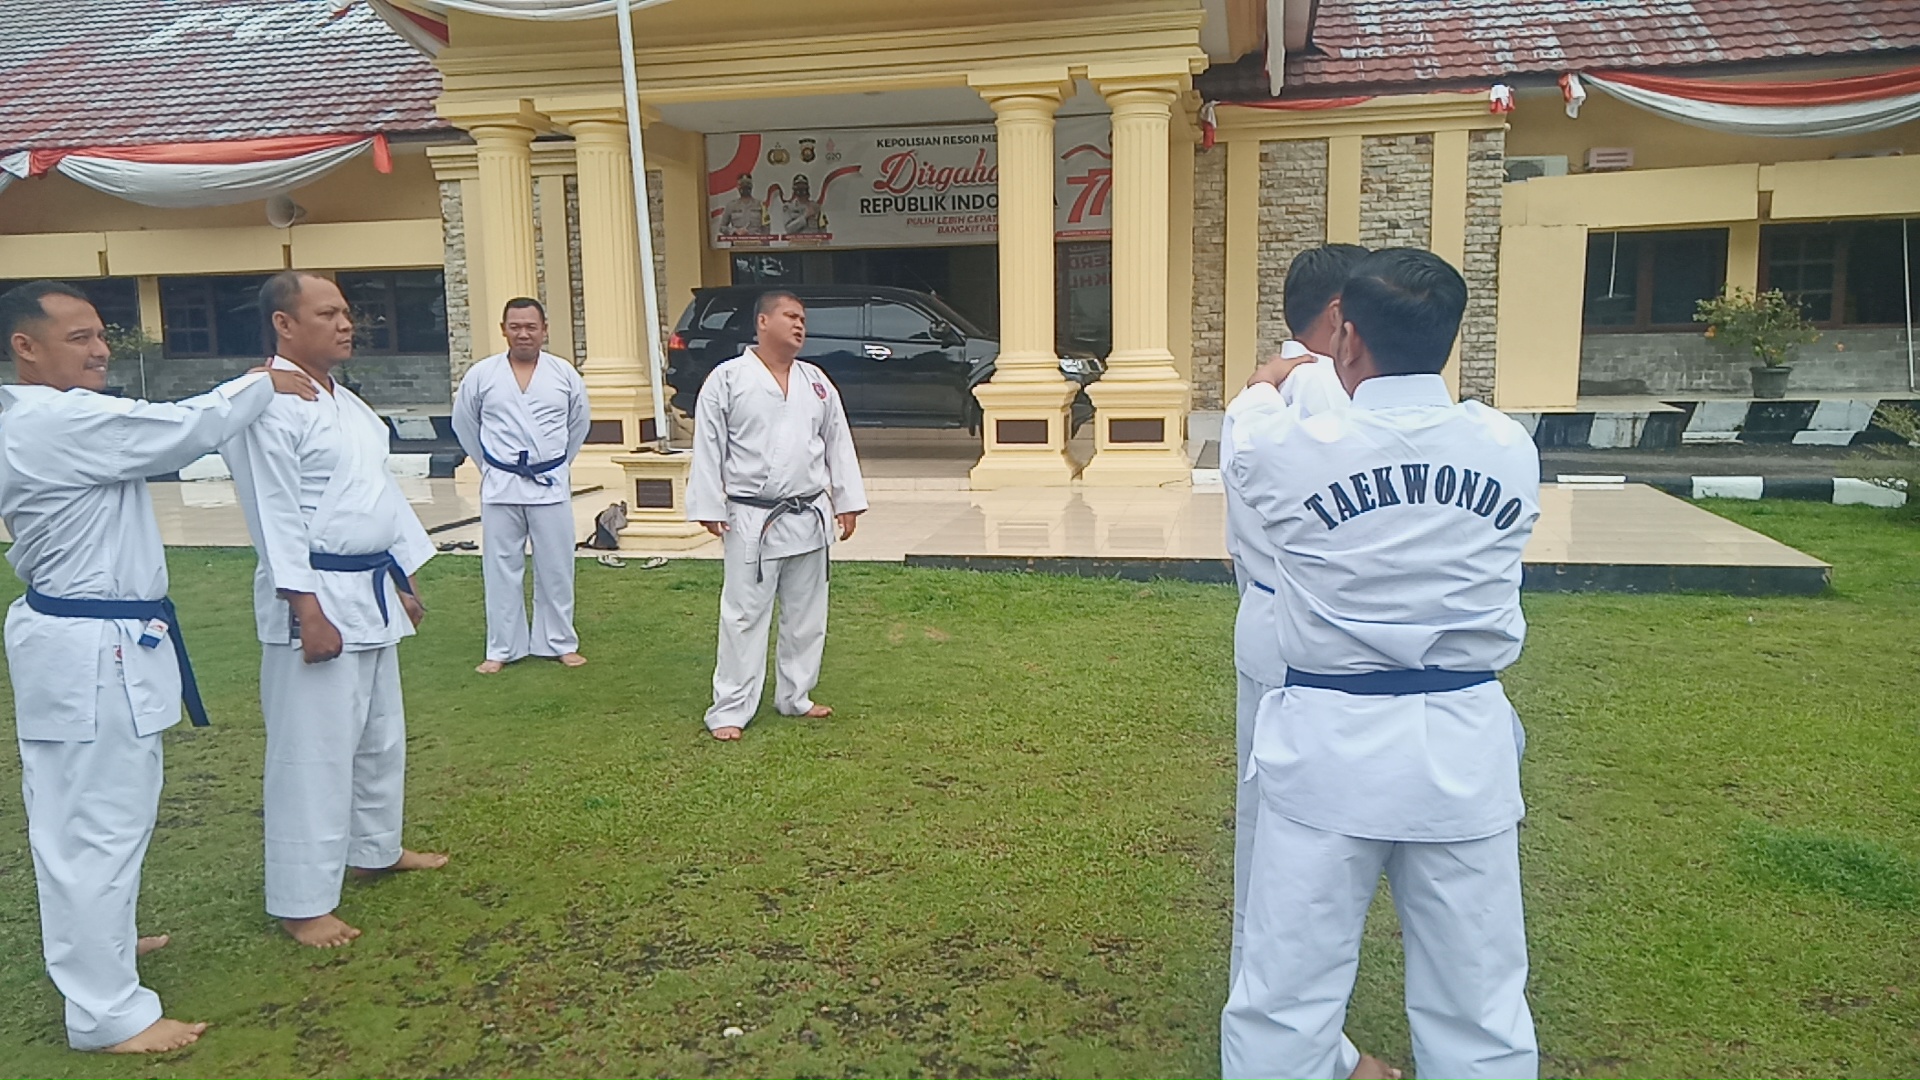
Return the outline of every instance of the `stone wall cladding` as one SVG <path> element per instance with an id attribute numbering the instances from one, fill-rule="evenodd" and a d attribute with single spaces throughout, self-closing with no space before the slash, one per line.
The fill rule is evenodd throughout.
<path id="1" fill-rule="evenodd" d="M 436 353 L 400 355 L 360 355 L 340 368 L 342 380 L 356 386 L 361 397 L 377 410 L 404 407 L 450 408 L 452 396 L 448 356 Z M 237 377 L 259 361 L 246 358 L 146 358 L 144 375 L 139 357 L 116 356 L 109 370 L 109 386 L 120 396 L 157 401 L 173 401 L 205 393 L 221 383 Z M 0 364 L 0 385 L 18 382 L 13 363 Z"/>
<path id="2" fill-rule="evenodd" d="M 1498 267 L 1504 173 L 1504 130 L 1473 131 L 1469 144 L 1465 265 L 1461 268 L 1469 289 L 1469 301 L 1461 332 L 1460 395 L 1491 402 L 1494 390 L 1497 325 Z"/>
<path id="3" fill-rule="evenodd" d="M 658 332 L 662 345 L 681 312 L 668 310 L 666 287 L 666 209 L 664 203 L 664 176 L 657 170 L 648 172 L 646 177 L 652 247 L 656 308 L 661 323 Z"/>
<path id="4" fill-rule="evenodd" d="M 567 246 L 571 280 L 574 284 L 571 293 L 571 317 L 574 329 L 573 361 L 576 367 L 585 367 L 587 355 L 587 331 L 582 283 L 583 279 L 583 261 L 580 231 L 580 209 L 577 176 L 569 175 L 563 178 L 566 202 Z"/>
<path id="5" fill-rule="evenodd" d="M 449 377 L 455 385 L 473 363 L 468 263 L 464 230 L 464 213 L 460 184 L 456 181 L 444 181 L 439 184 L 443 223 L 445 274 L 445 300 L 450 358 Z"/>
<path id="6" fill-rule="evenodd" d="M 1361 197 L 1360 204 L 1360 243 L 1368 248 L 1399 247 L 1429 248 L 1431 240 L 1433 141 L 1431 134 L 1365 137 L 1362 143 Z"/>
<path id="7" fill-rule="evenodd" d="M 1286 271 L 1292 259 L 1301 252 L 1326 242 L 1327 141 L 1323 140 L 1288 140 L 1261 143 L 1258 263 L 1258 302 L 1256 320 L 1256 356 L 1263 357 L 1278 350 L 1280 343 L 1292 336 L 1285 325 L 1283 302 Z M 1224 369 L 1235 372 L 1251 369 L 1256 357 L 1225 357 Z"/>
<path id="8" fill-rule="evenodd" d="M 545 307 L 552 307 L 547 285 L 547 249 L 542 210 L 541 185 L 536 181 L 532 186 L 532 206 L 535 253 L 535 297 Z"/>
<path id="9" fill-rule="evenodd" d="M 1194 280 L 1192 316 L 1192 376 L 1195 408 L 1216 409 L 1222 406 L 1224 382 L 1225 201 L 1226 174 L 1224 146 L 1195 154 L 1193 234 L 1194 256 Z"/>
<path id="10" fill-rule="evenodd" d="M 1750 359 L 1696 333 L 1589 333 L 1583 337 L 1580 374 L 1582 395 L 1654 395 L 1682 400 L 1701 393 L 1744 396 L 1751 391 Z M 1792 361 L 1788 397 L 1813 394 L 1904 393 L 1908 390 L 1906 332 L 1898 327 L 1825 330 L 1817 343 L 1801 348 Z"/>

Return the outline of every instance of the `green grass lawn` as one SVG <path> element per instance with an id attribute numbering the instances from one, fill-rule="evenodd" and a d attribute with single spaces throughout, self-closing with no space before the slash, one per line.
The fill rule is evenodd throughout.
<path id="1" fill-rule="evenodd" d="M 215 1023 L 201 1045 L 159 1060 L 102 1059 L 65 1051 L 58 996 L 45 977 L 13 754 L 0 761 L 0 1073 L 35 1076 L 482 1075 L 1215 1075 L 1230 903 L 1232 742 L 1231 590 L 852 566 L 839 569 L 822 699 L 840 711 L 826 724 L 764 715 L 742 743 L 723 747 L 704 735 L 719 568 L 686 562 L 651 572 L 580 566 L 580 629 L 592 664 L 578 672 L 532 662 L 482 680 L 479 562 L 443 556 L 423 573 L 431 620 L 404 649 L 410 722 L 409 845 L 454 853 L 447 871 L 348 888 L 341 913 L 368 933 L 335 954 L 297 949 L 261 914 L 260 724 L 245 553 L 176 550 L 175 587 L 216 726 L 169 734 L 168 783 L 146 876 L 142 928 L 176 940 L 142 967 L 175 1016 Z M 1834 591 L 1821 599 L 1541 595 L 1527 600 L 1534 636 L 1507 685 L 1529 729 L 1523 838 L 1536 1017 L 1550 1075 L 1914 1075 L 1920 1072 L 1920 532 L 1869 509 L 1761 502 L 1715 508 L 1836 564 Z M 1377 904 L 1349 1030 L 1365 1047 L 1410 1066 L 1391 907 Z"/>

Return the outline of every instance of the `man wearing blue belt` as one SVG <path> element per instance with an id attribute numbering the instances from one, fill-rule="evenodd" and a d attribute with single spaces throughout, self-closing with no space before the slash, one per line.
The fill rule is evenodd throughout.
<path id="1" fill-rule="evenodd" d="M 1277 591 L 1276 624 L 1286 683 L 1261 701 L 1252 751 L 1261 800 L 1247 894 L 1245 952 L 1222 1017 L 1222 1066 L 1225 1077 L 1346 1077 L 1359 1063 L 1341 1036 L 1367 909 L 1384 872 L 1400 917 L 1406 960 L 1406 1001 L 1418 1074 L 1451 1077 L 1537 1076 L 1538 1052 L 1525 992 L 1528 969 L 1518 862 L 1520 727 L 1495 675 L 1519 657 L 1526 629 L 1519 602 L 1523 551 L 1538 513 L 1538 454 L 1523 427 L 1477 402 L 1453 403 L 1442 375 L 1466 305 L 1466 286 L 1457 271 L 1428 252 L 1392 248 L 1356 263 L 1341 291 L 1340 326 L 1333 339 L 1336 373 L 1351 396 L 1350 407 L 1304 418 L 1272 388 L 1266 408 L 1246 408 L 1235 420 L 1229 480 L 1260 522 L 1271 555 L 1252 571 Z M 1275 384 L 1286 374 L 1277 362 L 1260 379 Z"/>
<path id="2" fill-rule="evenodd" d="M 486 629 L 485 658 L 476 671 L 490 675 L 529 655 L 555 659 L 569 668 L 585 664 L 574 625 L 575 537 L 570 469 L 589 432 L 590 413 L 585 384 L 570 362 L 544 351 L 548 333 L 544 309 L 536 299 L 521 297 L 506 302 L 501 328 L 510 349 L 477 362 L 462 379 L 454 402 L 453 428 L 480 475 Z M 529 627 L 523 581 L 529 542 L 534 566 L 533 617 Z"/>
<path id="3" fill-rule="evenodd" d="M 200 396 L 171 404 L 106 397 L 109 351 L 100 317 L 81 291 L 42 280 L 0 295 L 0 333 L 14 359 L 19 385 L 0 387 L 0 510 L 13 541 L 7 557 L 29 592 L 7 611 L 6 630 L 29 838 L 39 896 L 45 964 L 64 1000 L 68 1043 L 77 1050 L 165 1052 L 195 1042 L 206 1026 L 164 1018 L 159 997 L 140 983 L 136 958 L 167 943 L 166 935 L 139 939 L 135 922 L 142 864 L 154 829 L 162 778 L 162 731 L 178 723 L 183 695 L 196 726 L 207 723 L 168 592 L 168 572 L 145 478 L 181 469 L 255 421 L 279 392 L 313 397 L 312 386 L 290 374 L 252 372 Z"/>
<path id="4" fill-rule="evenodd" d="M 278 347 L 270 367 L 300 374 L 318 390 L 316 401 L 277 401 L 253 427 L 223 447 L 258 557 L 255 584 L 256 627 L 262 645 L 261 700 L 266 729 L 264 788 L 266 908 L 300 944 L 322 948 L 344 945 L 361 933 L 335 915 L 347 867 L 359 874 L 438 868 L 447 857 L 402 848 L 405 726 L 397 647 L 425 615 L 412 575 L 434 554 L 433 546 L 387 468 L 388 428 L 376 414 L 331 375 L 353 352 L 353 325 L 346 302 L 332 280 L 288 271 L 262 285 L 259 305 Z"/>

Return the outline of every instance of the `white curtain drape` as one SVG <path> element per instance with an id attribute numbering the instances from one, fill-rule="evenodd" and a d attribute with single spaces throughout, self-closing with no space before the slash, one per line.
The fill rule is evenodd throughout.
<path id="1" fill-rule="evenodd" d="M 251 202 L 302 187 L 373 147 L 375 139 L 369 138 L 344 145 L 277 160 L 219 164 L 128 161 L 109 157 L 74 154 L 62 157 L 53 169 L 78 182 L 122 199 L 158 208 L 197 208 Z"/>
<path id="2" fill-rule="evenodd" d="M 1582 77 L 1585 83 L 1624 101 L 1676 121 L 1711 130 L 1748 135 L 1783 137 L 1833 137 L 1876 132 L 1920 119 L 1920 93 L 1901 94 L 1878 99 L 1824 104 L 1737 104 L 1703 101 L 1617 82 L 1590 73 Z"/>

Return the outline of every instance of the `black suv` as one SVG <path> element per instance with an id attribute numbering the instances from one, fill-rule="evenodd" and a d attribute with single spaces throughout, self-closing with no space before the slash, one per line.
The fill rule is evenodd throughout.
<path id="1" fill-rule="evenodd" d="M 992 376 L 1000 345 L 937 297 L 913 290 L 875 286 L 796 286 L 785 288 L 801 298 L 807 309 L 807 339 L 800 358 L 820 367 L 836 384 L 852 424 L 915 427 L 963 427 L 977 433 L 980 413 L 970 390 Z M 740 355 L 755 339 L 754 301 L 774 285 L 698 289 L 670 338 L 667 379 L 674 407 L 692 416 L 705 377 L 719 365 Z M 1084 386 L 1097 379 L 1105 367 L 1099 360 L 1063 360 L 1062 374 Z M 1083 388 L 1074 401 L 1075 428 L 1093 414 Z"/>

